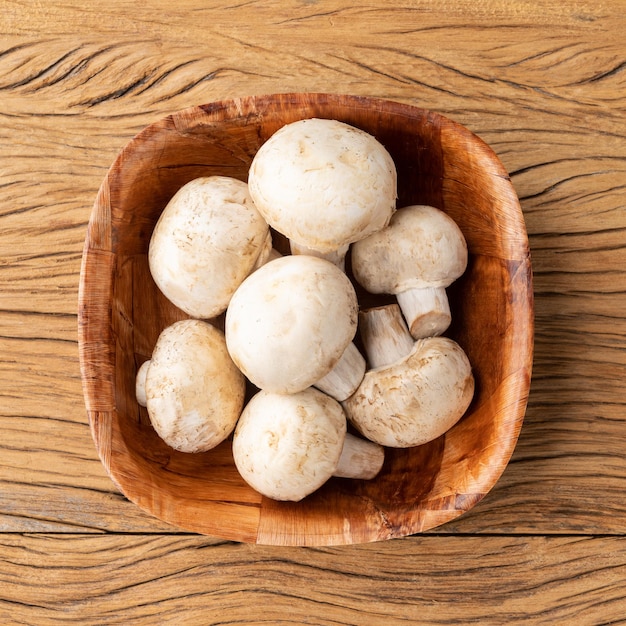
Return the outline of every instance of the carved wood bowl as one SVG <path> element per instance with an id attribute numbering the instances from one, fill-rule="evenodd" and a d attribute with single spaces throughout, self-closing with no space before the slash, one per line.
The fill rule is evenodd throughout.
<path id="1" fill-rule="evenodd" d="M 489 492 L 507 465 L 522 425 L 530 383 L 533 343 L 533 304 L 531 268 L 527 235 L 520 205 L 507 173 L 491 148 L 464 127 L 436 113 L 403 104 L 361 97 L 318 94 L 288 94 L 237 99 L 186 109 L 150 125 L 125 146 L 106 175 L 96 199 L 86 235 L 79 294 L 79 344 L 82 379 L 91 430 L 99 456 L 112 479 L 124 495 L 147 512 L 182 529 L 245 542 L 281 545 L 330 545 L 376 541 L 418 533 L 450 521 L 474 506 Z M 415 448 L 388 450 L 382 472 L 371 482 L 332 478 L 322 488 L 299 503 L 276 502 L 261 496 L 244 483 L 233 464 L 230 439 L 205 454 L 178 453 L 162 442 L 151 427 L 146 411 L 135 400 L 135 374 L 142 362 L 149 358 L 160 330 L 185 316 L 162 296 L 150 276 L 146 255 L 152 230 L 165 204 L 184 183 L 203 175 L 228 175 L 246 181 L 249 164 L 260 145 L 284 124 L 307 117 L 335 118 L 361 128 L 376 136 L 389 150 L 398 168 L 399 206 L 428 203 L 445 211 L 457 221 L 468 242 L 469 264 L 464 276 L 448 289 L 454 323 L 447 333 L 461 344 L 472 364 L 476 382 L 475 398 L 463 419 L 438 440 Z"/>

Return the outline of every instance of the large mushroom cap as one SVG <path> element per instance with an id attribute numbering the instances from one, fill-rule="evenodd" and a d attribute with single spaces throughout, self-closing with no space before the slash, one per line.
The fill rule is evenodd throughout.
<path id="1" fill-rule="evenodd" d="M 351 251 L 352 269 L 356 279 L 368 292 L 395 294 L 414 288 L 437 287 L 447 287 L 465 271 L 468 258 L 467 247 L 464 236 L 455 221 L 441 210 L 427 205 L 413 205 L 397 210 L 386 228 L 354 244 Z"/>
<path id="2" fill-rule="evenodd" d="M 469 360 L 460 346 L 450 338 L 434 337 L 417 341 L 409 355 L 394 364 L 377 368 L 367 372 L 358 390 L 343 403 L 349 420 L 368 439 L 385 446 L 402 448 L 420 445 L 436 438 L 451 428 L 462 416 L 468 408 L 474 393 L 474 381 Z"/>
<path id="3" fill-rule="evenodd" d="M 346 433 L 346 419 L 341 404 L 319 391 L 311 388 L 295 394 L 285 395 L 261 391 L 253 397 L 243 411 L 233 436 L 233 456 L 238 470 L 246 482 L 261 494 L 277 500 L 299 501 L 317 489 L 331 477 L 339 461 Z"/>
<path id="4" fill-rule="evenodd" d="M 209 319 L 224 311 L 235 289 L 253 269 L 261 257 L 267 257 L 271 247 L 269 227 L 255 207 L 245 182 L 227 177 L 213 176 L 192 180 L 181 188 L 171 199 L 159 218 L 152 235 L 149 247 L 149 262 L 151 273 L 157 285 L 168 299 L 192 317 Z"/>
<path id="5" fill-rule="evenodd" d="M 263 266 L 248 277 L 234 294 L 226 314 L 225 332 L 228 349 L 234 361 L 249 379 L 259 388 L 280 393 L 293 393 L 311 386 L 327 374 L 337 363 L 356 333 L 358 318 L 358 303 L 354 288 L 347 276 L 329 261 L 310 256 L 298 255 L 279 258 Z"/>
<path id="6" fill-rule="evenodd" d="M 251 165 L 248 182 L 251 194 L 258 209 L 272 227 L 300 245 L 324 252 L 329 252 L 360 239 L 386 226 L 395 208 L 397 192 L 397 177 L 394 162 L 384 146 L 368 133 L 339 121 L 313 118 L 299 121 L 286 125 L 272 135 L 256 154 Z"/>
<path id="7" fill-rule="evenodd" d="M 232 361 L 227 351 L 224 336 L 219 330 L 206 322 L 198 320 L 184 320 L 175 323 L 162 331 L 155 346 L 145 382 L 148 413 L 153 427 L 162 439 L 173 448 L 183 452 L 197 452 L 209 450 L 219 444 L 233 431 L 243 406 L 245 389 L 245 379 Z"/>

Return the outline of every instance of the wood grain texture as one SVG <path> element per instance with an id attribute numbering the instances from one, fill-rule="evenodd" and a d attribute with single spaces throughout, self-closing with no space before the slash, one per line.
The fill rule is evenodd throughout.
<path id="1" fill-rule="evenodd" d="M 0 553 L 5 558 L 0 595 L 0 618 L 7 626 L 26 623 L 41 626 L 70 622 L 86 624 L 156 623 L 163 624 L 303 624 L 321 626 L 344 624 L 364 626 L 420 624 L 623 624 L 625 600 L 626 550 L 619 538 L 551 537 L 423 537 L 355 547 L 315 549 L 277 548 L 217 543 L 207 538 L 145 535 L 96 537 L 88 535 L 45 535 L 0 536 Z"/>
<path id="2" fill-rule="evenodd" d="M 47 3 L 6 0 L 0 3 L 0 529 L 3 533 L 60 532 L 42 553 L 57 568 L 82 552 L 72 533 L 175 533 L 120 496 L 99 462 L 89 431 L 80 382 L 76 328 L 78 274 L 86 226 L 97 188 L 120 148 L 141 128 L 178 109 L 223 98 L 290 91 L 327 91 L 384 97 L 438 111 L 469 127 L 492 146 L 508 170 L 521 201 L 530 238 L 535 288 L 535 359 L 528 411 L 513 459 L 494 489 L 474 509 L 440 529 L 440 548 L 418 543 L 448 566 L 461 599 L 446 608 L 471 605 L 461 590 L 477 590 L 476 568 L 453 570 L 451 552 L 473 549 L 495 570 L 481 594 L 510 588 L 499 596 L 519 621 L 528 612 L 537 623 L 619 623 L 626 611 L 619 589 L 624 573 L 607 565 L 618 561 L 625 529 L 626 433 L 625 307 L 626 303 L 624 173 L 626 168 L 624 2 L 490 0 L 447 2 L 294 2 L 288 12 L 279 0 L 248 3 L 165 2 Z M 197 577 L 206 605 L 237 606 L 236 619 L 243 623 L 276 606 L 277 593 L 249 591 L 246 601 L 263 594 L 262 609 L 247 614 L 236 593 L 219 595 L 219 563 Z M 335 588 L 321 601 L 299 606 L 301 622 L 360 623 L 355 602 Z M 11 603 L 4 611 L 23 605 L 26 614 L 39 616 L 26 580 L 47 581 L 58 593 L 66 579 L 59 569 L 33 567 L 12 571 Z M 446 619 L 435 611 L 442 596 L 414 584 L 411 590 L 412 613 L 434 623 Z M 376 575 L 366 568 L 372 553 L 353 547 L 334 559 L 353 559 L 357 570 L 339 580 L 376 586 Z M 367 619 L 374 624 L 376 611 L 401 621 L 405 599 L 388 595 L 369 601 Z M 155 608 L 134 599 L 127 567 L 115 569 L 119 588 L 129 587 L 117 606 L 134 607 L 136 622 Z M 82 613 L 85 623 L 97 600 L 69 601 L 46 610 L 49 621 Z M 495 575 L 504 560 L 502 540 L 517 568 L 518 587 Z M 276 562 L 267 575 L 289 578 L 304 557 L 287 549 L 291 565 Z M 137 562 L 143 547 L 125 536 L 102 537 L 122 544 L 129 562 Z M 21 543 L 32 560 L 48 538 L 1 535 Z M 102 561 L 86 556 L 84 570 L 105 579 Z M 2 544 L 0 571 L 4 582 L 14 553 Z M 421 582 L 417 556 L 403 573 L 405 581 Z M 167 579 L 152 582 L 150 600 L 156 600 Z M 578 620 L 563 609 L 587 603 Z M 156 556 L 150 561 L 167 574 L 166 560 Z M 530 551 L 540 554 L 539 562 L 518 559 Z M 551 558 L 563 562 L 549 573 L 547 545 Z M 496 605 L 494 622 L 509 622 Z M 564 534 L 562 544 L 542 535 Z M 583 559 L 571 543 L 586 545 Z M 258 552 L 246 553 L 248 570 Z"/>

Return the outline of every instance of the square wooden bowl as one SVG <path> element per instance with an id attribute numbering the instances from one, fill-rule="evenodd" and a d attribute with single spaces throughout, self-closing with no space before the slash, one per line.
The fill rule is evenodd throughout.
<path id="1" fill-rule="evenodd" d="M 86 236 L 79 292 L 79 349 L 84 392 L 92 434 L 102 463 L 120 491 L 144 510 L 182 529 L 245 542 L 281 545 L 329 545 L 375 541 L 422 532 L 449 521 L 473 507 L 492 488 L 510 459 L 522 424 L 530 384 L 533 342 L 533 300 L 531 267 L 527 234 L 519 202 L 506 171 L 492 150 L 466 128 L 434 112 L 385 100 L 330 94 L 285 94 L 229 100 L 186 109 L 148 126 L 125 146 L 107 173 L 97 196 Z M 135 401 L 135 372 L 149 357 L 162 328 L 186 316 L 163 297 L 150 276 L 146 254 L 153 227 L 169 199 L 185 183 L 198 176 L 227 175 L 246 181 L 250 162 L 261 144 L 283 125 L 307 117 L 335 118 L 370 132 L 384 144 L 397 164 L 400 206 L 428 203 L 447 212 L 460 226 L 468 242 L 469 264 L 466 272 L 449 290 L 453 323 L 447 334 L 460 343 L 472 363 L 476 384 L 475 397 L 466 415 L 446 435 L 417 448 L 388 450 L 383 470 L 373 481 L 334 479 L 299 503 L 276 502 L 259 495 L 244 483 L 233 464 L 230 439 L 211 451 L 199 454 L 178 453 L 163 443 L 152 428 L 145 410 Z"/>

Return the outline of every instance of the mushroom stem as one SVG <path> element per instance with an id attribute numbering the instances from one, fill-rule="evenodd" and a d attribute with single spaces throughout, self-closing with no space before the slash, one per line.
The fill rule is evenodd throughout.
<path id="1" fill-rule="evenodd" d="M 343 271 L 345 271 L 345 258 L 349 248 L 348 244 L 341 246 L 335 250 L 328 252 L 322 252 L 290 240 L 290 249 L 292 254 L 297 255 L 303 255 L 315 256 L 329 261 Z"/>
<path id="2" fill-rule="evenodd" d="M 451 322 L 451 313 L 445 287 L 427 287 L 425 288 L 414 288 L 397 294 L 397 300 L 413 338 L 417 339 L 441 335 L 446 331 Z"/>
<path id="3" fill-rule="evenodd" d="M 151 362 L 150 360 L 146 360 L 140 367 L 137 372 L 136 377 L 136 398 L 139 405 L 143 407 L 147 406 L 146 388 L 146 384 L 147 372 Z"/>
<path id="4" fill-rule="evenodd" d="M 332 475 L 336 477 L 355 479 L 364 479 L 368 480 L 374 478 L 381 470 L 384 460 L 384 450 L 382 446 L 373 442 L 355 436 L 349 433 L 346 433 L 342 451 L 336 468 Z"/>
<path id="5" fill-rule="evenodd" d="M 395 304 L 388 305 L 364 310 L 359 313 L 359 323 L 360 333 L 369 364 L 370 369 L 385 367 L 402 359 L 410 353 L 415 343 L 409 332 L 399 306 Z"/>
<path id="6" fill-rule="evenodd" d="M 366 368 L 365 360 L 352 341 L 346 349 L 337 363 L 332 370 L 313 385 L 328 395 L 341 402 L 346 399 L 355 392 L 363 378 Z"/>

